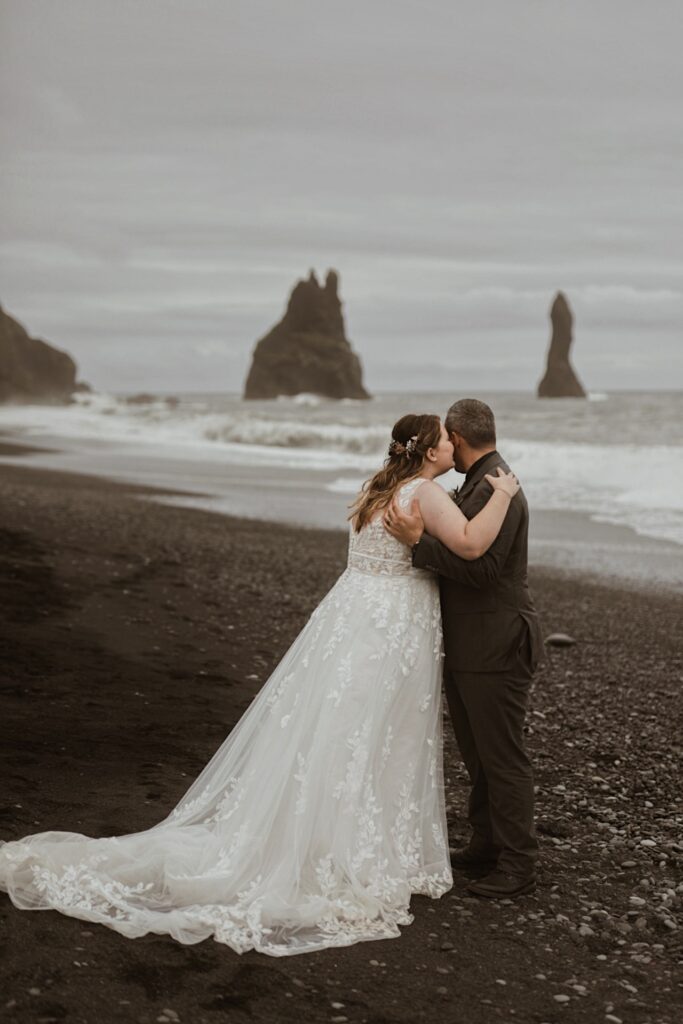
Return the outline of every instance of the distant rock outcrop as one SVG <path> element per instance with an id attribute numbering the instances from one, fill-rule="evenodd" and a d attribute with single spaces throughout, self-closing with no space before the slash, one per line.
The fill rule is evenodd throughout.
<path id="1" fill-rule="evenodd" d="M 586 397 L 586 393 L 570 363 L 569 352 L 572 341 L 572 332 L 573 316 L 563 292 L 558 292 L 553 303 L 550 314 L 552 326 L 552 334 L 548 354 L 546 372 L 538 387 L 538 397 Z"/>
<path id="2" fill-rule="evenodd" d="M 157 403 L 163 403 L 169 408 L 177 408 L 180 403 L 180 399 L 176 396 L 157 396 L 150 393 L 143 392 L 127 396 L 123 399 L 127 405 L 138 406 L 153 405 Z"/>
<path id="3" fill-rule="evenodd" d="M 245 399 L 265 399 L 309 393 L 336 399 L 366 399 L 370 397 L 363 385 L 361 363 L 346 337 L 341 305 L 338 295 L 338 275 L 330 269 L 322 287 L 312 270 L 307 280 L 300 280 L 293 289 L 284 316 L 256 345 L 244 392 Z"/>
<path id="4" fill-rule="evenodd" d="M 33 402 L 37 401 L 61 403 L 69 400 L 76 387 L 76 364 L 68 354 L 38 339 L 30 337 L 23 326 L 5 312 L 0 305 L 0 401 Z"/>

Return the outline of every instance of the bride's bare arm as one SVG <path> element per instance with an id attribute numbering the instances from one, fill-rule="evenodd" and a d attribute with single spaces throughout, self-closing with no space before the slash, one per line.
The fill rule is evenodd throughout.
<path id="1" fill-rule="evenodd" d="M 511 499 L 519 489 L 519 484 L 513 474 L 503 474 L 501 470 L 498 477 L 486 476 L 493 489 L 493 493 L 485 506 L 473 519 L 469 520 L 448 496 L 442 487 L 433 481 L 427 481 L 418 490 L 416 498 L 426 531 L 438 539 L 453 553 L 467 560 L 477 559 L 486 552 L 498 535 L 505 519 Z"/>

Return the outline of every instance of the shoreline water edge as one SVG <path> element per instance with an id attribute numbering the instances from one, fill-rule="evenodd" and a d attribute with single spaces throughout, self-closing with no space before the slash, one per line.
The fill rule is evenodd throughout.
<path id="1" fill-rule="evenodd" d="M 370 401 L 333 401 L 307 395 L 268 401 L 245 401 L 230 393 L 180 394 L 175 396 L 79 394 L 66 406 L 0 405 L 0 430 L 21 434 L 27 441 L 59 449 L 63 460 L 53 468 L 123 474 L 128 478 L 144 472 L 147 481 L 166 484 L 174 476 L 176 489 L 207 492 L 222 500 L 232 499 L 240 487 L 257 495 L 260 486 L 267 486 L 273 471 L 286 470 L 290 490 L 303 485 L 317 496 L 313 523 L 304 504 L 287 512 L 299 524 L 339 526 L 346 506 L 384 458 L 392 424 L 408 410 L 445 413 L 454 396 L 444 393 L 405 393 L 382 393 Z M 588 515 L 592 521 L 631 527 L 639 535 L 683 544 L 683 427 L 680 392 L 611 393 L 586 399 L 538 399 L 522 392 L 478 394 L 495 409 L 499 447 L 522 481 L 531 507 L 539 512 L 570 510 Z M 441 481 L 449 490 L 463 481 L 454 471 Z"/>
<path id="2" fill-rule="evenodd" d="M 0 425 L 0 465 L 79 474 L 147 488 L 146 500 L 283 525 L 346 532 L 348 509 L 355 489 L 380 461 L 380 457 L 364 456 L 362 464 L 350 478 L 334 460 L 340 453 L 266 448 L 242 444 L 226 452 L 222 446 L 164 445 L 131 438 L 72 434 L 57 436 L 21 426 L 19 422 L 32 407 L 15 407 L 13 429 Z M 610 513 L 599 514 L 558 500 L 557 507 L 536 507 L 530 499 L 530 564 L 585 574 L 606 582 L 642 589 L 683 592 L 683 543 L 668 536 L 678 537 L 676 499 L 658 521 L 656 509 L 642 532 Z M 448 488 L 459 485 L 463 478 L 453 471 L 440 481 Z M 523 471 L 513 462 L 528 495 L 534 493 L 534 484 L 528 487 Z M 333 465 L 326 469 L 319 464 L 320 455 L 328 455 Z M 614 493 L 615 510 L 620 508 L 620 494 Z M 609 483 L 605 489 L 606 508 L 609 500 Z M 673 475 L 664 476 L 660 491 Z M 315 467 L 306 466 L 309 456 Z"/>

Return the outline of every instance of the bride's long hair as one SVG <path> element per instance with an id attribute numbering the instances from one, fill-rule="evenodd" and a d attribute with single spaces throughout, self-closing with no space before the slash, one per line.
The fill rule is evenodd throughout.
<path id="1" fill-rule="evenodd" d="M 407 414 L 397 421 L 392 430 L 392 440 L 389 446 L 389 452 L 383 466 L 372 478 L 365 482 L 359 495 L 351 507 L 349 517 L 358 533 L 377 512 L 388 507 L 399 485 L 419 475 L 423 467 L 427 451 L 438 446 L 441 436 L 441 422 L 438 416 L 431 414 Z"/>

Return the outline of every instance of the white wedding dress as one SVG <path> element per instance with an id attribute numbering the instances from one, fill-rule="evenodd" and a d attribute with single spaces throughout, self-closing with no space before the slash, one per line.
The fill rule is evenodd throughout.
<path id="1" fill-rule="evenodd" d="M 150 932 L 166 933 L 184 944 L 212 937 L 240 953 L 253 949 L 278 957 L 400 935 L 398 926 L 410 924 L 409 901 L 414 892 L 438 898 L 452 887 L 446 828 L 441 739 L 441 624 L 437 578 L 412 567 L 409 550 L 385 532 L 380 518 L 350 536 L 347 568 L 316 610 L 239 722 L 172 813 L 148 831 L 100 840 L 69 832 L 47 832 L 0 845 L 0 886 L 21 909 L 54 909 L 83 920 L 102 923 L 131 938 Z M 398 499 L 404 508 L 422 479 L 405 483 Z"/>

